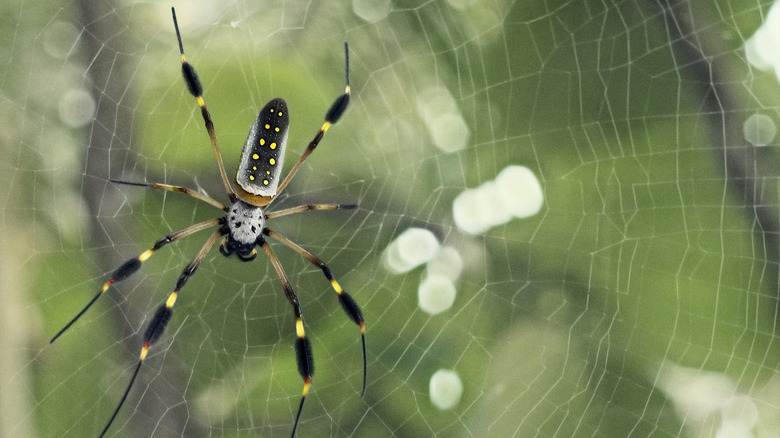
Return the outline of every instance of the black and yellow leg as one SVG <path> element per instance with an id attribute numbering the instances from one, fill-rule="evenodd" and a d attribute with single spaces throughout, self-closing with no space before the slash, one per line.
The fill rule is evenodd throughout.
<path id="1" fill-rule="evenodd" d="M 225 219 L 221 217 L 208 220 L 195 224 L 183 229 L 165 236 L 157 241 L 151 248 L 143 252 L 139 256 L 128 260 L 115 270 L 97 293 L 79 313 L 50 339 L 51 344 L 76 322 L 97 300 L 100 296 L 104 293 L 115 283 L 124 280 L 137 271 L 146 260 L 156 251 L 162 247 L 179 239 L 194 233 L 223 223 Z"/>
<path id="2" fill-rule="evenodd" d="M 182 73 L 189 92 L 195 97 L 200 109 L 212 146 L 219 169 L 220 175 L 227 193 L 228 193 L 232 202 L 237 199 L 229 182 L 218 145 L 213 122 L 202 95 L 203 95 L 203 87 L 193 66 L 188 63 L 185 56 L 182 41 L 174 8 L 172 7 L 172 15 L 178 42 L 180 51 L 182 66 Z"/>
<path id="3" fill-rule="evenodd" d="M 294 437 L 306 397 L 308 393 L 314 371 L 314 367 L 313 356 L 310 343 L 305 334 L 301 308 L 298 298 L 278 258 L 270 246 L 265 240 L 261 240 L 259 244 L 266 252 L 283 286 L 286 297 L 293 307 L 295 317 L 296 339 L 295 344 L 296 357 L 299 373 L 303 380 L 303 386 L 301 399 L 299 405 L 294 421 L 291 437 Z"/>
<path id="4" fill-rule="evenodd" d="M 180 274 L 175 287 L 166 300 L 157 310 L 150 322 L 144 334 L 143 343 L 138 362 L 131 379 L 110 419 L 107 423 L 99 436 L 102 438 L 106 433 L 112 424 L 126 400 L 131 389 L 132 388 L 143 362 L 146 358 L 151 346 L 159 339 L 167 325 L 172 315 L 172 309 L 176 302 L 180 291 L 189 279 L 195 272 L 203 259 L 210 250 L 224 233 L 224 230 L 217 230 L 210 237 L 202 247 L 197 255 Z"/>
<path id="5" fill-rule="evenodd" d="M 282 235 L 276 232 L 266 228 L 264 234 L 278 241 L 292 249 L 304 257 L 321 270 L 337 294 L 342 307 L 347 314 L 360 329 L 362 347 L 363 367 L 363 383 L 361 393 L 361 398 L 365 393 L 366 389 L 367 371 L 366 342 L 365 344 L 365 322 L 361 310 L 355 301 L 340 285 L 334 277 L 330 268 L 320 259 L 304 248 Z"/>
<path id="6" fill-rule="evenodd" d="M 349 210 L 357 208 L 358 204 L 306 204 L 272 212 L 266 214 L 266 219 L 270 220 L 271 219 L 309 211 L 336 210 Z"/>
<path id="7" fill-rule="evenodd" d="M 224 211 L 228 211 L 228 207 L 225 206 L 218 201 L 208 196 L 186 187 L 172 185 L 160 183 L 145 183 L 133 182 L 111 179 L 111 182 L 120 184 L 143 187 L 182 193 L 186 195 L 207 203 L 215 207 Z"/>
<path id="8" fill-rule="evenodd" d="M 295 436 L 296 431 L 302 411 L 305 399 L 309 389 L 314 370 L 313 355 L 310 342 L 305 335 L 303 323 L 299 312 L 296 316 L 296 337 L 295 345 L 296 357 L 299 373 L 302 377 L 304 384 L 301 398 L 295 418 L 293 428 L 291 432 L 291 437 Z"/>
<path id="9" fill-rule="evenodd" d="M 318 145 L 325 134 L 333 124 L 335 124 L 343 114 L 348 106 L 350 99 L 349 70 L 349 52 L 347 43 L 345 41 L 345 68 L 346 84 L 344 93 L 335 100 L 326 114 L 325 121 L 320 130 L 315 136 L 278 187 L 274 200 L 278 197 L 293 178 L 303 163 Z"/>

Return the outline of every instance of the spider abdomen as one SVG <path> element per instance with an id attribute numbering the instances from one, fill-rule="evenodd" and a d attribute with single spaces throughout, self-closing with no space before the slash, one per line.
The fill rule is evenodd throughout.
<path id="1" fill-rule="evenodd" d="M 242 156 L 236 176 L 236 183 L 244 190 L 250 194 L 267 197 L 275 196 L 279 184 L 288 134 L 289 120 L 286 103 L 283 99 L 277 98 L 268 102 L 259 113 L 255 122 L 251 128 L 243 149 Z"/>

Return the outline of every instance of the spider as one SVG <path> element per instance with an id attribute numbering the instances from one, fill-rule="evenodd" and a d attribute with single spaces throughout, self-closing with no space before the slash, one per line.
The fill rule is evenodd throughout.
<path id="1" fill-rule="evenodd" d="M 117 183 L 182 193 L 226 212 L 222 216 L 197 223 L 162 237 L 151 248 L 128 260 L 113 272 L 93 298 L 51 339 L 52 343 L 77 321 L 113 284 L 125 279 L 137 271 L 145 261 L 163 246 L 207 228 L 218 227 L 210 236 L 194 258 L 182 271 L 173 290 L 155 313 L 145 331 L 138 361 L 131 378 L 115 410 L 100 434 L 100 438 L 106 434 L 125 402 L 151 347 L 161 336 L 172 315 L 172 310 L 182 288 L 193 275 L 211 248 L 221 239 L 219 250 L 226 257 L 235 254 L 240 261 L 251 261 L 257 257 L 257 245 L 266 253 L 283 286 L 286 298 L 292 306 L 295 318 L 296 339 L 294 345 L 299 373 L 303 380 L 303 388 L 291 434 L 294 438 L 311 382 L 314 368 L 311 344 L 305 333 L 301 305 L 280 261 L 266 239 L 271 238 L 292 249 L 320 269 L 337 294 L 340 303 L 349 317 L 360 329 L 363 363 L 363 381 L 361 397 L 365 394 L 367 374 L 364 319 L 358 305 L 336 280 L 330 268 L 318 257 L 283 235 L 267 227 L 267 220 L 313 210 L 354 209 L 357 205 L 329 204 L 307 204 L 271 212 L 265 211 L 289 183 L 332 125 L 337 122 L 347 108 L 350 98 L 348 46 L 345 42 L 345 67 L 346 85 L 344 93 L 335 100 L 325 115 L 325 122 L 284 179 L 280 181 L 288 133 L 289 117 L 285 100 L 278 98 L 269 101 L 261 110 L 250 130 L 242 152 L 242 156 L 233 184 L 228 179 L 218 145 L 213 122 L 202 95 L 203 88 L 194 68 L 186 59 L 174 8 L 171 8 L 172 16 L 180 51 L 183 77 L 189 91 L 195 98 L 200 108 L 230 205 L 226 206 L 208 196 L 185 187 L 158 183 L 145 183 L 110 180 Z"/>

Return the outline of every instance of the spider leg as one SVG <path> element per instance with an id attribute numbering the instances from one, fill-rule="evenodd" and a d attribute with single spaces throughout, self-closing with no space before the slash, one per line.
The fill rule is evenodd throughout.
<path id="1" fill-rule="evenodd" d="M 340 209 L 343 210 L 348 210 L 357 208 L 358 204 L 306 204 L 272 212 L 266 214 L 266 219 L 271 219 L 307 211 L 334 210 Z"/>
<path id="2" fill-rule="evenodd" d="M 326 114 L 325 121 L 320 130 L 309 144 L 298 160 L 291 169 L 279 186 L 274 199 L 280 194 L 293 178 L 303 163 L 318 145 L 324 135 L 331 126 L 336 123 L 343 114 L 347 107 L 350 99 L 349 70 L 349 55 L 347 43 L 345 41 L 345 67 L 346 85 L 344 93 L 335 100 Z"/>
<path id="3" fill-rule="evenodd" d="M 129 393 L 135 381 L 143 362 L 146 358 L 151 345 L 159 339 L 172 315 L 172 309 L 177 299 L 179 292 L 189 279 L 195 272 L 197 268 L 208 252 L 225 233 L 223 228 L 214 232 L 205 243 L 196 256 L 181 273 L 178 279 L 175 287 L 166 300 L 157 310 L 146 329 L 143 340 L 143 346 L 140 353 L 138 362 L 131 379 L 111 417 L 99 436 L 102 438 L 106 433 L 112 424 L 126 400 Z"/>
<path id="4" fill-rule="evenodd" d="M 196 199 L 207 203 L 215 207 L 224 211 L 228 211 L 228 208 L 216 200 L 208 196 L 186 187 L 159 183 L 148 183 L 134 182 L 110 179 L 111 182 L 121 184 L 133 186 L 146 187 L 175 192 L 179 192 Z"/>
<path id="5" fill-rule="evenodd" d="M 313 356 L 310 342 L 305 334 L 301 308 L 297 295 L 292 286 L 278 258 L 270 246 L 264 239 L 260 238 L 258 243 L 266 252 L 283 286 L 287 300 L 292 304 L 296 320 L 296 337 L 295 347 L 298 369 L 304 383 L 302 394 L 292 430 L 291 438 L 295 436 L 295 434 L 307 393 L 309 389 L 314 370 Z"/>
<path id="6" fill-rule="evenodd" d="M 100 296 L 108 290 L 111 285 L 125 279 L 137 271 L 146 260 L 156 251 L 162 247 L 181 238 L 210 227 L 222 224 L 225 218 L 221 217 L 204 221 L 167 235 L 160 239 L 149 249 L 140 254 L 139 256 L 128 260 L 115 270 L 97 293 L 79 313 L 73 318 L 59 331 L 50 339 L 51 344 L 76 322 L 97 300 Z"/>
<path id="7" fill-rule="evenodd" d="M 347 314 L 360 328 L 362 348 L 363 364 L 363 381 L 361 397 L 365 394 L 366 389 L 367 371 L 366 346 L 365 339 L 365 323 L 360 308 L 352 297 L 345 291 L 335 279 L 331 270 L 322 260 L 296 243 L 275 231 L 265 228 L 263 233 L 297 252 L 316 266 L 321 269 L 323 273 L 335 291 L 338 295 L 339 301 Z"/>
<path id="8" fill-rule="evenodd" d="M 203 92 L 203 87 L 193 66 L 187 62 L 184 52 L 183 45 L 174 8 L 172 6 L 172 15 L 178 42 L 180 51 L 182 66 L 182 74 L 189 91 L 195 98 L 200 108 L 215 156 L 222 181 L 226 190 L 232 202 L 236 200 L 235 194 L 227 176 L 216 137 L 214 125 L 206 104 L 202 96 Z"/>

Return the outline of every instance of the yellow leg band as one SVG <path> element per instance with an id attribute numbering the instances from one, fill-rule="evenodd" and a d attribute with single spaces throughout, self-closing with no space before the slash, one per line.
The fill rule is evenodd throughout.
<path id="1" fill-rule="evenodd" d="M 149 343 L 145 343 L 142 349 L 139 357 L 141 361 L 145 360 L 146 357 L 149 349 L 150 348 L 150 344 Z"/>
<path id="2" fill-rule="evenodd" d="M 165 306 L 169 309 L 173 307 L 176 301 L 178 294 L 177 292 L 172 292 L 166 301 Z"/>
<path id="3" fill-rule="evenodd" d="M 155 252 L 151 249 L 145 251 L 138 257 L 139 261 L 143 262 L 147 260 L 147 259 Z"/>

